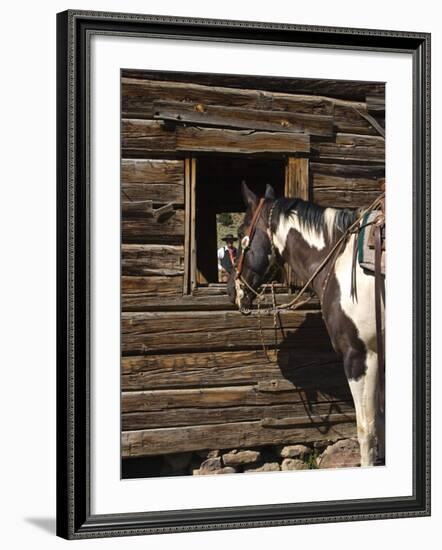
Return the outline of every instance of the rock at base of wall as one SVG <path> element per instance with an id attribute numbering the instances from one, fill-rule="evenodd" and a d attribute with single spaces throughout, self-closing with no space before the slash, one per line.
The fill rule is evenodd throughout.
<path id="1" fill-rule="evenodd" d="M 293 458 L 285 458 L 282 462 L 281 466 L 281 470 L 285 471 L 296 470 L 302 470 L 309 469 L 309 465 L 301 460 Z"/>
<path id="2" fill-rule="evenodd" d="M 234 474 L 238 472 L 235 468 L 228 466 L 225 467 L 221 467 L 216 469 L 203 469 L 202 467 L 198 469 L 194 469 L 192 473 L 194 474 L 192 475 L 208 475 L 229 474 Z"/>
<path id="3" fill-rule="evenodd" d="M 213 472 L 215 474 L 229 474 L 236 473 L 237 471 L 236 469 L 230 466 L 226 466 L 222 468 Z"/>
<path id="4" fill-rule="evenodd" d="M 223 462 L 227 466 L 233 466 L 249 464 L 255 464 L 260 461 L 261 455 L 259 451 L 247 450 L 239 451 L 233 450 L 228 453 L 222 455 Z"/>
<path id="5" fill-rule="evenodd" d="M 211 473 L 215 470 L 220 470 L 223 466 L 221 459 L 221 457 L 212 457 L 214 458 L 209 458 L 203 461 L 200 466 L 199 471 L 200 469 L 200 473 Z"/>
<path id="6" fill-rule="evenodd" d="M 294 445 L 283 446 L 278 449 L 279 455 L 283 458 L 290 458 L 302 460 L 306 458 L 313 451 L 305 445 L 298 444 Z"/>
<path id="7" fill-rule="evenodd" d="M 276 462 L 269 462 L 271 463 L 266 463 L 259 465 L 245 465 L 244 468 L 244 472 L 246 473 L 263 472 L 280 471 L 280 465 Z"/>
<path id="8" fill-rule="evenodd" d="M 337 442 L 327 447 L 319 458 L 318 463 L 319 468 L 331 468 L 356 467 L 360 466 L 360 454 L 359 443 L 353 439 L 345 439 Z"/>
<path id="9" fill-rule="evenodd" d="M 207 458 L 213 458 L 220 457 L 220 450 L 212 450 L 207 452 Z"/>

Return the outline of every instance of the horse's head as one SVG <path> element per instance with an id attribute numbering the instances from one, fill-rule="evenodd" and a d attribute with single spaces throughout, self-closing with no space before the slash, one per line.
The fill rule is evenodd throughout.
<path id="1" fill-rule="evenodd" d="M 275 198 L 274 189 L 268 184 L 264 197 L 260 198 L 243 183 L 241 187 L 243 198 L 247 208 L 243 221 L 238 230 L 238 234 L 240 245 L 236 268 L 230 275 L 227 286 L 228 294 L 232 302 L 236 304 L 242 313 L 249 313 L 253 300 L 261 285 L 269 280 L 273 263 L 272 250 L 268 229 L 268 219 L 271 206 Z"/>

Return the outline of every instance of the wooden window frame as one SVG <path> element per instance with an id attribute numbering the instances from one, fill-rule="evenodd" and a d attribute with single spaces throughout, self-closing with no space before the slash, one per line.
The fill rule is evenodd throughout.
<path id="1" fill-rule="evenodd" d="M 185 224 L 184 247 L 184 266 L 183 295 L 208 294 L 217 294 L 224 288 L 226 283 L 210 283 L 208 287 L 203 287 L 198 279 L 196 233 L 196 181 L 197 157 L 190 155 L 185 158 L 184 165 L 185 200 Z M 291 156 L 286 156 L 284 191 L 285 196 L 296 196 L 308 201 L 310 194 L 309 173 L 309 157 Z M 288 279 L 291 283 L 286 290 L 290 293 L 293 285 L 299 286 L 300 281 L 294 278 L 291 269 L 287 266 Z"/>

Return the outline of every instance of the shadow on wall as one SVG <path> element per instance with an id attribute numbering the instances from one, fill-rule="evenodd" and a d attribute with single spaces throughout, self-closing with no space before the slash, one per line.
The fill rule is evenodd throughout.
<path id="1" fill-rule="evenodd" d="M 352 403 L 352 399 L 349 387 L 341 359 L 334 351 L 320 313 L 312 312 L 306 316 L 301 326 L 295 331 L 284 331 L 284 338 L 277 351 L 277 363 L 281 371 L 282 376 L 297 388 L 301 397 L 305 412 L 313 424 L 320 419 L 326 421 L 331 414 L 347 412 Z M 318 430 L 322 431 L 319 426 Z"/>

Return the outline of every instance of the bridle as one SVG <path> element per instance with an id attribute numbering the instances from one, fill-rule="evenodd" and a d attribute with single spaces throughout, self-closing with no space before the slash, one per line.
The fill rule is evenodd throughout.
<path id="1" fill-rule="evenodd" d="M 344 231 L 342 235 L 334 244 L 326 256 L 303 286 L 289 302 L 277 305 L 273 282 L 270 286 L 272 298 L 272 306 L 266 310 L 273 315 L 274 343 L 274 351 L 276 355 L 278 322 L 284 336 L 284 331 L 279 314 L 281 310 L 294 310 L 300 308 L 311 300 L 312 295 L 305 297 L 307 289 L 319 273 L 330 262 L 322 287 L 322 300 L 326 292 L 331 274 L 337 258 L 341 253 L 350 234 L 358 230 L 361 221 L 366 214 L 377 207 L 384 198 L 386 193 L 382 193 L 369 207 L 360 211 L 355 221 Z M 265 199 L 261 197 L 246 235 L 241 242 L 241 254 L 236 268 L 235 281 L 236 293 L 239 297 L 238 306 L 241 313 L 250 314 L 251 310 L 241 307 L 241 300 L 244 294 L 243 286 L 256 296 L 259 330 L 262 348 L 266 357 L 269 362 L 276 361 L 276 356 L 271 358 L 265 340 L 261 316 L 262 302 L 266 290 L 265 286 L 259 292 L 252 288 L 242 275 L 245 255 L 250 248 L 259 218 L 265 203 Z M 267 232 L 271 246 L 271 258 L 263 280 L 272 269 L 274 265 L 278 265 L 272 231 L 272 218 L 275 205 L 277 201 L 275 200 L 269 210 L 267 225 Z"/>
<path id="2" fill-rule="evenodd" d="M 255 211 L 253 215 L 251 223 L 246 234 L 241 241 L 241 252 L 236 269 L 236 279 L 242 279 L 242 273 L 244 262 L 246 252 L 249 250 L 253 237 L 255 233 L 258 220 L 265 203 L 265 198 L 261 198 Z"/>
<path id="3" fill-rule="evenodd" d="M 328 284 L 334 263 L 341 252 L 349 235 L 357 230 L 363 217 L 369 212 L 375 209 L 385 197 L 385 193 L 381 193 L 366 209 L 361 209 L 355 221 L 344 231 L 342 235 L 334 244 L 329 252 L 300 290 L 297 293 L 293 299 L 286 303 L 276 306 L 277 310 L 286 309 L 295 309 L 300 307 L 310 300 L 311 296 L 306 299 L 302 299 L 304 294 L 311 283 L 330 260 L 332 260 L 325 278 L 322 291 L 323 297 L 327 289 Z M 258 220 L 265 203 L 265 198 L 261 198 L 256 209 L 246 235 L 241 242 L 242 249 L 236 270 L 235 281 L 236 292 L 244 293 L 242 286 L 246 287 L 257 297 L 258 302 L 263 299 L 265 288 L 259 292 L 251 287 L 242 275 L 245 254 L 250 248 L 251 242 L 255 233 Z M 272 251 L 272 257 L 263 279 L 272 270 L 273 266 L 276 262 L 276 254 L 271 227 L 271 223 L 273 212 L 276 202 L 274 201 L 269 211 L 267 232 L 269 237 Z M 273 294 L 274 290 L 272 285 L 271 289 Z"/>
<path id="4" fill-rule="evenodd" d="M 257 224 L 265 203 L 265 198 L 261 198 L 255 211 L 246 234 L 241 241 L 241 253 L 236 267 L 235 280 L 235 284 L 236 292 L 240 300 L 243 296 L 245 287 L 260 301 L 263 297 L 265 290 L 258 292 L 246 281 L 242 274 L 245 256 L 250 247 L 256 231 Z M 264 281 L 273 272 L 275 265 L 279 267 L 276 258 L 276 253 L 271 230 L 271 220 L 276 202 L 275 200 L 269 210 L 267 225 L 268 225 L 267 231 L 271 246 L 271 254 L 268 266 L 262 278 Z M 241 312 L 246 314 L 250 313 L 250 310 L 242 308 L 238 302 Z"/>

